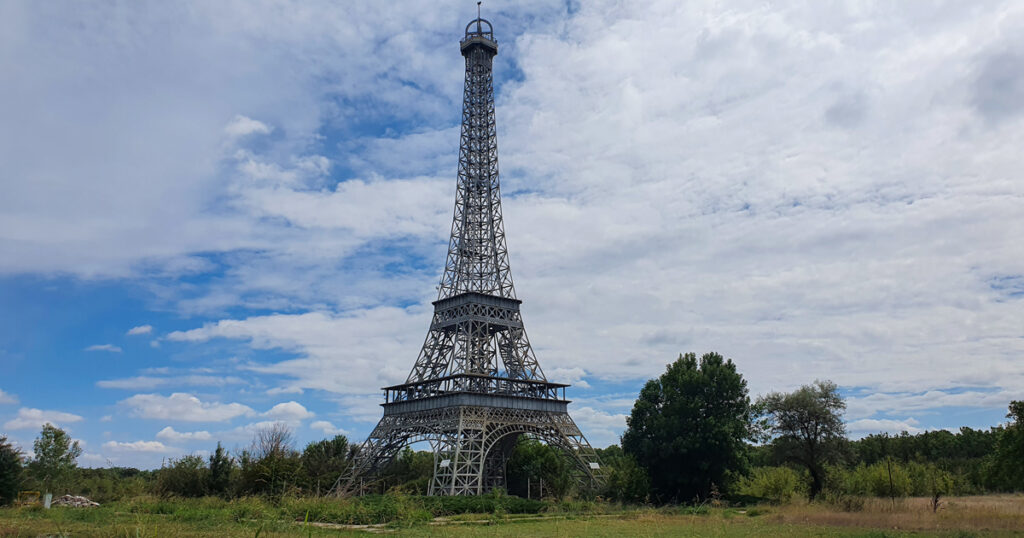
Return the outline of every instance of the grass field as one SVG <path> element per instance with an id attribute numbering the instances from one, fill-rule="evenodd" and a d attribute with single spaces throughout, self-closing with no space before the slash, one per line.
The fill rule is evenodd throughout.
<path id="1" fill-rule="evenodd" d="M 87 509 L 57 508 L 48 511 L 33 507 L 0 509 L 0 537 L 72 536 L 163 537 L 219 536 L 250 537 L 367 535 L 371 533 L 393 533 L 405 536 L 651 536 L 1024 536 L 1024 496 L 996 495 L 945 499 L 938 512 L 933 513 L 927 499 L 907 499 L 893 503 L 875 498 L 847 507 L 858 511 L 846 511 L 830 505 L 806 504 L 737 508 L 673 507 L 653 509 L 618 509 L 606 506 L 581 513 L 571 511 L 539 514 L 462 514 L 432 519 L 415 514 L 384 525 L 358 526 L 324 522 L 308 523 L 294 516 L 300 504 L 274 506 L 253 498 L 234 502 L 204 499 L 171 501 L 136 500 Z"/>

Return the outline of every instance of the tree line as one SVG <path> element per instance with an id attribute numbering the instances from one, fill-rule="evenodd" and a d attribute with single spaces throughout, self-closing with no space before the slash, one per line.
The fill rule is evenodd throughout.
<path id="1" fill-rule="evenodd" d="M 711 352 L 699 358 L 689 352 L 668 366 L 664 375 L 646 382 L 627 420 L 627 428 L 621 439 L 623 452 L 640 470 L 613 467 L 612 474 L 638 475 L 630 479 L 618 478 L 611 483 L 649 480 L 650 486 L 643 498 L 632 492 L 640 489 L 606 492 L 623 501 L 688 502 L 727 496 L 785 501 L 797 495 L 842 503 L 862 496 L 930 496 L 936 504 L 942 495 L 1014 491 L 1024 491 L 1024 402 L 1013 401 L 1009 403 L 1008 423 L 985 430 L 962 428 L 955 433 L 944 430 L 894 436 L 882 433 L 850 441 L 842 418 L 846 405 L 834 382 L 818 380 L 789 393 L 770 393 L 752 402 L 745 381 L 733 362 Z"/>
<path id="2" fill-rule="evenodd" d="M 943 495 L 1024 490 L 1024 401 L 1010 402 L 1007 424 L 980 430 L 966 428 L 900 435 L 876 434 L 857 440 L 848 439 L 842 417 L 846 405 L 834 383 L 819 380 L 788 393 L 770 393 L 752 402 L 745 381 L 733 362 L 714 352 L 699 357 L 689 352 L 668 365 L 664 374 L 644 384 L 629 416 L 620 444 L 597 450 L 607 480 L 599 491 L 580 489 L 575 467 L 562 451 L 527 437 L 520 438 L 506 467 L 506 493 L 524 498 L 596 496 L 622 503 L 688 503 L 727 498 L 784 502 L 796 496 L 844 503 L 865 496 L 901 497 L 911 495 L 938 498 Z M 342 435 L 309 443 L 297 450 L 291 430 L 280 424 L 257 431 L 249 447 L 232 453 L 218 443 L 208 456 L 188 455 L 167 461 L 156 471 L 119 467 L 83 469 L 75 465 L 82 448 L 64 431 L 47 423 L 33 444 L 33 455 L 26 455 L 0 435 L 0 505 L 11 503 L 23 489 L 85 495 L 100 502 L 146 494 L 185 497 L 217 496 L 228 498 L 247 496 L 324 495 L 350 466 L 358 448 Z M 433 469 L 433 454 L 406 448 L 380 474 L 377 491 L 425 495 Z"/>

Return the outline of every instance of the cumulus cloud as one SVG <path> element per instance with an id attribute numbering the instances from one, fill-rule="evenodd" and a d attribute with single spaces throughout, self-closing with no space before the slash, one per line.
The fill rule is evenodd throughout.
<path id="1" fill-rule="evenodd" d="M 252 119 L 242 115 L 236 115 L 228 125 L 224 129 L 225 133 L 232 137 L 237 137 L 252 134 L 269 134 L 272 129 L 265 124 L 257 120 Z"/>
<path id="2" fill-rule="evenodd" d="M 146 441 L 140 440 L 132 442 L 125 442 L 109 441 L 103 444 L 103 447 L 110 450 L 127 452 L 169 453 L 179 450 L 169 447 L 158 441 Z"/>
<path id="3" fill-rule="evenodd" d="M 130 336 L 139 335 L 144 335 L 151 334 L 154 328 L 150 325 L 142 325 L 131 328 L 126 334 Z"/>
<path id="4" fill-rule="evenodd" d="M 334 426 L 330 421 L 318 420 L 320 421 L 315 421 L 310 424 L 310 428 L 320 430 L 325 435 L 329 436 L 344 435 L 348 435 L 348 432 L 341 428 Z"/>
<path id="5" fill-rule="evenodd" d="M 251 416 L 256 413 L 253 409 L 245 405 L 238 403 L 203 402 L 194 395 L 186 393 L 173 393 L 169 396 L 163 396 L 159 394 L 138 394 L 120 401 L 119 405 L 128 410 L 131 414 L 142 418 L 172 420 L 187 422 L 220 422 L 227 421 L 240 416 Z"/>
<path id="6" fill-rule="evenodd" d="M 578 407 L 570 409 L 570 414 L 593 446 L 601 447 L 619 443 L 620 433 L 626 428 L 626 415 L 606 412 L 589 407 Z"/>
<path id="7" fill-rule="evenodd" d="M 86 451 L 81 454 L 78 459 L 78 462 L 85 467 L 108 467 L 112 466 L 112 460 L 100 454 Z"/>
<path id="8" fill-rule="evenodd" d="M 98 344 L 96 345 L 92 345 L 85 348 L 85 351 L 104 351 L 118 353 L 123 352 L 121 347 L 110 344 Z"/>
<path id="9" fill-rule="evenodd" d="M 177 432 L 172 426 L 167 426 L 158 432 L 155 436 L 159 439 L 170 442 L 199 441 L 206 441 L 211 439 L 212 435 L 207 431 L 183 432 Z"/>
<path id="10" fill-rule="evenodd" d="M 65 412 L 50 410 L 45 410 L 22 407 L 18 412 L 16 417 L 4 423 L 4 428 L 8 430 L 36 430 L 41 429 L 44 424 L 49 423 L 58 427 L 62 427 L 68 424 L 82 421 L 84 417 L 74 414 Z"/>
<path id="11" fill-rule="evenodd" d="M 1004 408 L 1020 393 L 1006 390 L 965 390 L 958 392 L 934 390 L 916 393 L 893 393 L 875 392 L 864 395 L 852 395 L 847 400 L 847 417 L 856 419 L 864 417 L 870 417 L 878 413 L 918 412 L 925 410 L 936 410 L 946 408 Z"/>
<path id="12" fill-rule="evenodd" d="M 314 312 L 303 314 L 277 314 L 237 320 L 222 320 L 193 330 L 172 332 L 167 337 L 168 341 L 199 343 L 219 338 L 244 340 L 254 349 L 277 349 L 300 353 L 301 357 L 272 364 L 252 363 L 245 366 L 250 371 L 293 379 L 292 383 L 278 388 L 282 390 L 319 389 L 342 393 L 377 393 L 383 376 L 389 384 L 404 381 L 415 359 L 415 348 L 421 341 L 428 319 L 420 306 L 408 310 L 389 307 L 374 308 L 345 315 L 336 315 L 324 312 Z"/>
<path id="13" fill-rule="evenodd" d="M 294 423 L 314 416 L 315 414 L 309 411 L 302 405 L 294 401 L 290 401 L 277 404 L 263 414 L 263 416 L 280 421 Z"/>
<path id="14" fill-rule="evenodd" d="M 19 401 L 17 397 L 13 394 L 7 393 L 0 389 L 0 404 L 17 404 Z"/>

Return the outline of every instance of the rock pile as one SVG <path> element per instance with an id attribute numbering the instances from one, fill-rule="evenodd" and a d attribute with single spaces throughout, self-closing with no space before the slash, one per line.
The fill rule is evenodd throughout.
<path id="1" fill-rule="evenodd" d="M 65 495 L 58 498 L 53 499 L 50 506 L 63 506 L 79 508 L 86 507 L 96 507 L 100 506 L 99 503 L 94 502 L 83 496 Z"/>

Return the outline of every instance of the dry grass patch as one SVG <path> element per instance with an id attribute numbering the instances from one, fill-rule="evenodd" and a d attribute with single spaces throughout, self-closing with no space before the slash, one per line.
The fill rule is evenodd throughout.
<path id="1" fill-rule="evenodd" d="M 928 498 L 915 498 L 897 499 L 894 504 L 890 499 L 865 499 L 863 509 L 856 511 L 843 511 L 833 506 L 821 504 L 793 504 L 777 508 L 769 518 L 774 522 L 814 525 L 921 531 L 1024 531 L 1024 495 L 989 495 L 969 497 L 954 497 L 943 499 L 938 512 L 933 512 Z"/>

